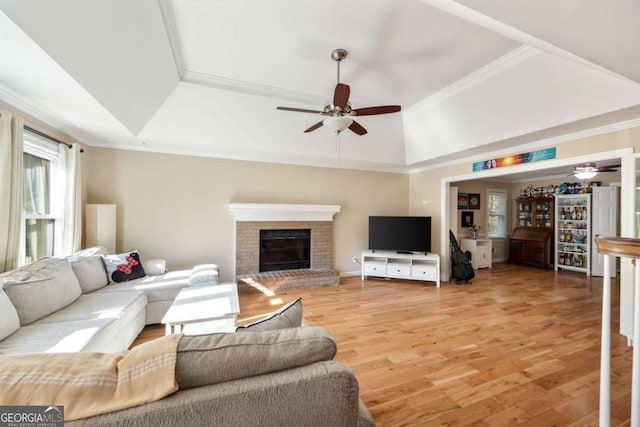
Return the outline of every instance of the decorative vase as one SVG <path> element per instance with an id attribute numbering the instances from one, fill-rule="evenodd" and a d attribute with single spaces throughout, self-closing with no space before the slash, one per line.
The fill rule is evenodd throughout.
<path id="1" fill-rule="evenodd" d="M 477 239 L 477 231 L 472 231 L 471 234 L 472 232 L 472 237 L 474 240 Z"/>

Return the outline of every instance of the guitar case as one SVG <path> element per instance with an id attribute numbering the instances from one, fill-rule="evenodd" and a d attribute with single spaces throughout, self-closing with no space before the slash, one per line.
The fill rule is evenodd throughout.
<path id="1" fill-rule="evenodd" d="M 451 261 L 452 269 L 452 277 L 458 284 L 463 283 L 471 284 L 471 280 L 476 276 L 472 266 L 470 253 L 466 253 L 462 251 L 452 231 L 450 230 Z"/>

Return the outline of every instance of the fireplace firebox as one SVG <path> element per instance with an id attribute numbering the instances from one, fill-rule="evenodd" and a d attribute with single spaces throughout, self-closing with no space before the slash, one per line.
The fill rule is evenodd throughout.
<path id="1" fill-rule="evenodd" d="M 259 272 L 300 269 L 307 269 L 311 268 L 311 229 L 294 229 L 276 230 L 271 229 L 267 230 L 260 230 L 260 245 Z"/>

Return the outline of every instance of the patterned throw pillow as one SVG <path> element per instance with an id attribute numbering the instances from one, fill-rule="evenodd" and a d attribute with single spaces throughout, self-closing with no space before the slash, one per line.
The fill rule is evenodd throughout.
<path id="1" fill-rule="evenodd" d="M 112 283 L 117 283 L 131 280 L 143 277 L 146 275 L 140 259 L 139 252 L 135 250 L 128 253 L 113 255 L 101 255 L 106 268 L 109 280 Z"/>

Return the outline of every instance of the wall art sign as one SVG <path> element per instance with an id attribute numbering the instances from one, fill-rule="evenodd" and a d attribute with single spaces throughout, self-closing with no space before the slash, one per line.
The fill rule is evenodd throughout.
<path id="1" fill-rule="evenodd" d="M 464 193 L 458 193 L 458 202 L 457 200 L 458 209 L 468 209 L 469 205 L 468 194 Z"/>
<path id="2" fill-rule="evenodd" d="M 493 159 L 486 160 L 479 162 L 474 162 L 472 165 L 472 171 L 479 171 L 496 168 L 517 165 L 515 164 L 520 164 L 545 160 L 554 159 L 556 156 L 556 149 L 554 146 L 553 148 L 549 148 L 526 153 L 521 153 Z"/>

